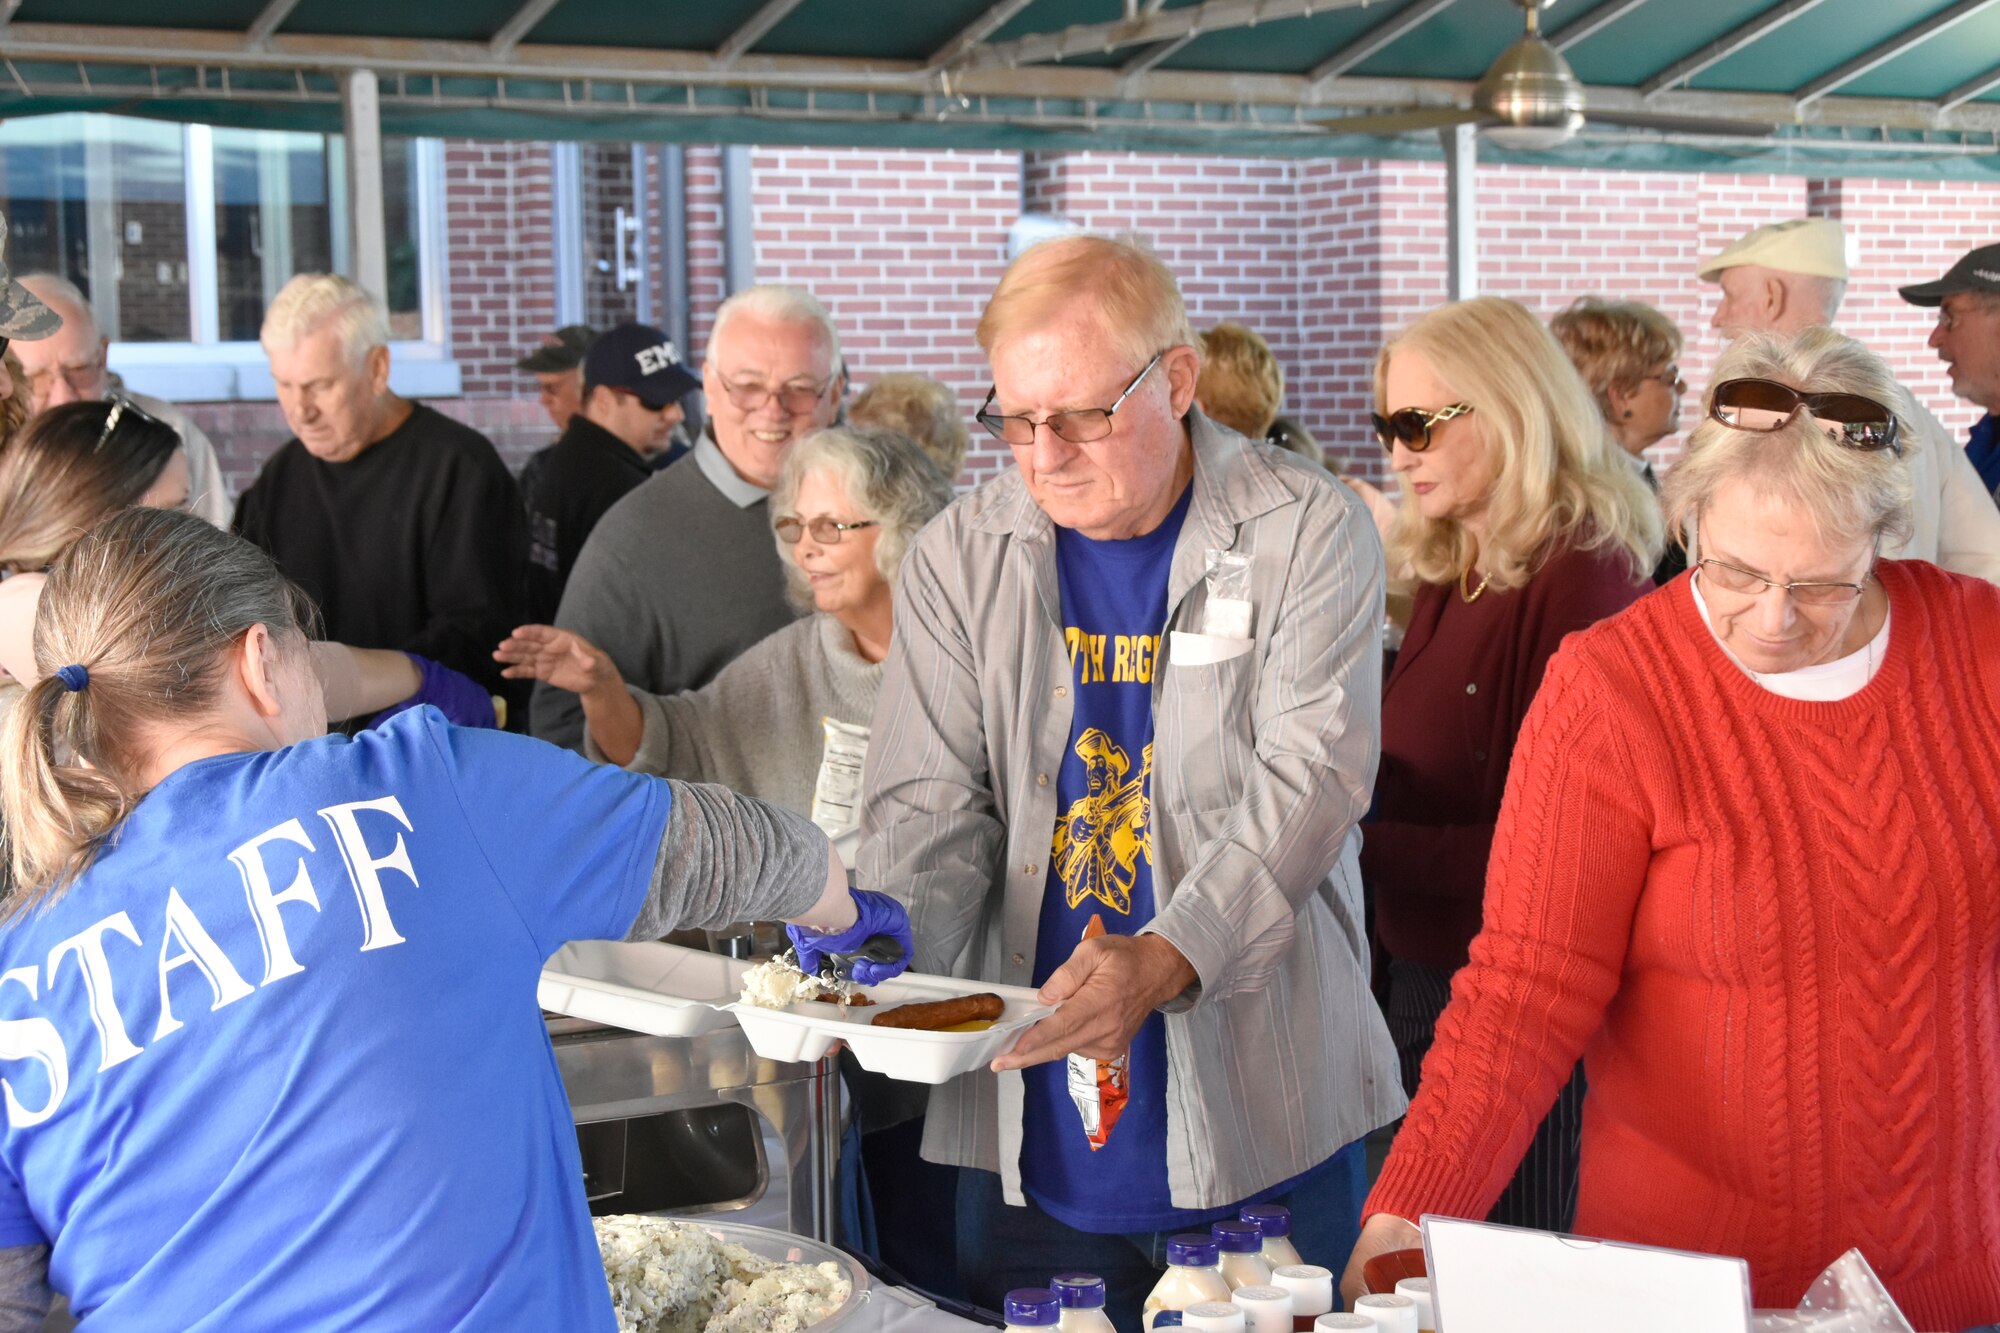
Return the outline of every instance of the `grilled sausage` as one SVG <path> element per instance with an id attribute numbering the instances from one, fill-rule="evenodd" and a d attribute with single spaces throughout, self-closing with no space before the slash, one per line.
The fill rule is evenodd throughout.
<path id="1" fill-rule="evenodd" d="M 873 1026 L 935 1031 L 977 1021 L 997 1021 L 1003 1013 L 1004 1001 L 995 993 L 979 993 L 933 1002 L 910 1003 L 878 1013 L 870 1020 Z"/>

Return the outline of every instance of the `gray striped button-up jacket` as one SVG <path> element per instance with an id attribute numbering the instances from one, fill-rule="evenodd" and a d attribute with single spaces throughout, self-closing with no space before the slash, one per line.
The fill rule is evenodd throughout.
<path id="1" fill-rule="evenodd" d="M 1194 411 L 1187 418 L 1194 446 L 1193 497 L 1170 564 L 1168 630 L 1202 629 L 1209 550 L 1251 557 L 1254 648 L 1223 662 L 1174 664 L 1170 634 L 1152 679 L 1155 737 L 1150 820 L 1157 915 L 1149 926 L 1187 956 L 1199 981 L 1167 1010 L 1167 1164 L 1172 1203 L 1185 1209 L 1222 1207 L 1308 1170 L 1404 1109 L 1394 1052 L 1369 987 L 1356 824 L 1369 806 L 1378 757 L 1384 556 L 1368 513 L 1327 471 L 1226 429 Z M 1027 986 L 1057 815 L 1055 776 L 1072 737 L 1072 674 L 1062 633 L 1053 526 L 1013 470 L 948 507 L 915 541 L 900 572 L 895 627 L 867 759 L 858 883 L 895 894 L 911 907 L 917 969 Z M 923 1149 L 927 1158 L 1001 1173 L 1007 1200 L 1020 1203 L 1022 1076 L 979 1071 L 933 1091 Z"/>

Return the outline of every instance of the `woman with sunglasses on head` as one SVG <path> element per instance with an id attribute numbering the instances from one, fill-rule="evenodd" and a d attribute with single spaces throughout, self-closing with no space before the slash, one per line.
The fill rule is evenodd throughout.
<path id="1" fill-rule="evenodd" d="M 752 646 L 701 689 L 663 696 L 626 685 L 609 655 L 575 632 L 542 625 L 522 626 L 494 653 L 510 679 L 534 678 L 579 695 L 584 707 L 587 755 L 646 773 L 721 783 L 805 814 L 811 811 L 825 743 L 825 718 L 864 728 L 870 723 L 892 626 L 894 576 L 908 543 L 953 497 L 944 475 L 915 443 L 891 430 L 833 427 L 808 436 L 788 453 L 769 504 L 794 606 L 814 613 Z"/>
<path id="2" fill-rule="evenodd" d="M 1485 873 L 1517 731 L 1538 691 L 1548 659 L 1564 636 L 1624 608 L 1647 591 L 1661 536 L 1657 505 L 1609 440 L 1592 398 L 1551 335 L 1529 311 L 1512 301 L 1485 298 L 1439 307 L 1385 346 L 1376 365 L 1377 430 L 1404 493 L 1388 535 L 1389 565 L 1415 585 L 1410 623 L 1383 695 L 1382 756 L 1371 819 L 1363 831 L 1362 869 L 1373 896 L 1377 937 L 1388 959 L 1385 1013 L 1411 1094 L 1451 982 L 1479 928 Z M 1574 1196 L 1580 1079 L 1548 1121 L 1514 1186 L 1491 1211 L 1495 1221 L 1554 1229 L 1566 1227 Z"/>
<path id="3" fill-rule="evenodd" d="M 74 539 L 107 516 L 132 507 L 183 509 L 188 502 L 189 470 L 179 434 L 126 399 L 63 404 L 38 414 L 0 449 L 0 709 L 40 678 L 31 649 L 31 636 L 47 570 Z M 455 722 L 491 726 L 494 720 L 491 699 L 478 684 L 433 662 L 408 654 L 316 642 L 311 651 L 327 700 L 327 719 L 339 721 L 424 702 L 438 706 Z"/>
<path id="4" fill-rule="evenodd" d="M 1668 520 L 1694 532 L 1693 572 L 1563 646 L 1522 732 L 1488 874 L 1484 928 L 1456 982 L 1421 1089 L 1373 1195 L 1346 1281 L 1353 1291 L 1367 1256 L 1418 1242 L 1411 1221 L 1426 1213 L 1479 1217 L 1502 1188 L 1539 1115 L 1581 1055 L 1590 1075 L 1577 1231 L 1595 1236 L 1748 1258 L 1755 1306 L 1790 1309 L 1825 1266 L 1858 1245 L 1916 1328 L 1959 1329 L 2000 1318 L 2000 1191 L 1993 1188 L 1994 1128 L 2000 1121 L 2000 971 L 1993 956 L 2000 929 L 2000 588 L 1920 562 L 1883 560 L 1909 525 L 1911 491 L 1889 370 L 1858 343 L 1821 327 L 1787 342 L 1752 336 L 1724 353 L 1704 419 L 1664 488 Z"/>

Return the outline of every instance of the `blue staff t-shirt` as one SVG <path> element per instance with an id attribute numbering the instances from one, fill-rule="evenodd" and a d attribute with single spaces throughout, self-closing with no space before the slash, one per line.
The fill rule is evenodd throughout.
<path id="1" fill-rule="evenodd" d="M 1057 776 L 1057 820 L 1038 930 L 1034 983 L 1043 984 L 1074 952 L 1094 916 L 1110 934 L 1135 935 L 1155 914 L 1149 806 L 1153 740 L 1152 683 L 1163 646 L 1170 568 L 1191 495 L 1191 486 L 1156 530 L 1130 540 L 1098 541 L 1058 527 L 1056 553 L 1064 633 L 1072 664 L 1075 704 L 1070 743 Z M 1047 1212 L 1070 1227 L 1101 1234 L 1153 1229 L 1175 1223 L 1166 1177 L 1166 1060 L 1164 1019 L 1151 1014 L 1133 1040 L 1126 1068 L 1127 1101 L 1104 1146 L 1093 1151 L 1068 1090 L 1066 1063 L 1059 1060 L 1025 1070 L 1026 1098 L 1021 1166 L 1025 1191 Z"/>
<path id="2" fill-rule="evenodd" d="M 2000 491 L 2000 419 L 1989 413 L 1980 419 L 1971 429 L 1966 447 L 1967 454 L 1983 484 L 1990 491 Z"/>
<path id="3" fill-rule="evenodd" d="M 106 852 L 54 905 L 0 928 L 0 1246 L 51 1243 L 50 1277 L 92 1330 L 613 1330 L 616 1325 L 586 1206 L 572 1118 L 535 997 L 542 962 L 570 938 L 622 938 L 642 906 L 669 810 L 669 787 L 520 736 L 455 728 L 425 707 L 357 736 L 200 760 L 171 774 L 138 805 Z"/>

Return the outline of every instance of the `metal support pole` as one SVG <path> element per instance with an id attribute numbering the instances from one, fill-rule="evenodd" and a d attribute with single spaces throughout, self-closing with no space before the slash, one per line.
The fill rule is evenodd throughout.
<path id="1" fill-rule="evenodd" d="M 659 175 L 661 325 L 685 360 L 691 355 L 691 328 L 687 222 L 685 150 L 680 143 L 660 146 L 657 167 Z"/>
<path id="2" fill-rule="evenodd" d="M 639 323 L 652 325 L 655 321 L 654 291 L 648 259 L 646 216 L 646 174 L 649 155 L 642 144 L 634 143 L 630 149 L 630 167 L 633 179 L 633 208 L 635 224 L 631 240 L 631 264 L 636 282 L 635 317 Z"/>
<path id="3" fill-rule="evenodd" d="M 1477 164 L 1475 127 L 1469 123 L 1443 128 L 1440 133 L 1444 150 L 1447 202 L 1448 297 L 1453 301 L 1469 299 L 1478 294 L 1478 250 L 1476 172 Z"/>
<path id="4" fill-rule="evenodd" d="M 553 255 L 555 321 L 558 326 L 584 323 L 586 311 L 582 221 L 580 152 L 575 142 L 557 142 L 549 146 L 551 185 L 551 240 Z"/>
<path id="5" fill-rule="evenodd" d="M 343 121 L 346 141 L 345 159 L 353 281 L 387 302 L 387 257 L 378 79 L 371 69 L 357 69 L 342 76 Z"/>
<path id="6" fill-rule="evenodd" d="M 723 199 L 726 284 L 730 294 L 756 284 L 754 205 L 754 188 L 750 145 L 731 144 L 723 147 Z"/>

